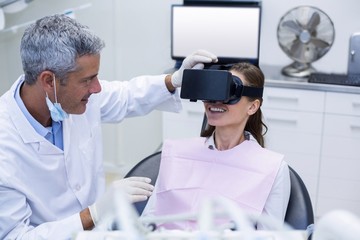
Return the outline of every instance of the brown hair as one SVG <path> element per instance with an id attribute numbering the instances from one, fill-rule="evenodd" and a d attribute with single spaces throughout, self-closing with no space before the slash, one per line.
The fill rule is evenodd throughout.
<path id="1" fill-rule="evenodd" d="M 259 87 L 264 87 L 264 75 L 260 69 L 254 65 L 245 62 L 241 62 L 234 65 L 228 70 L 240 73 L 244 76 L 248 86 Z M 268 128 L 264 123 L 261 108 L 259 108 L 256 113 L 250 116 L 247 122 L 244 130 L 250 132 L 257 141 L 263 148 L 265 144 L 263 136 L 266 134 Z M 203 137 L 207 137 L 211 136 L 215 129 L 215 127 L 207 124 L 206 125 L 205 129 L 202 130 L 201 135 Z M 248 98 L 252 101 L 259 99 L 261 106 L 263 99 L 261 98 Z"/>

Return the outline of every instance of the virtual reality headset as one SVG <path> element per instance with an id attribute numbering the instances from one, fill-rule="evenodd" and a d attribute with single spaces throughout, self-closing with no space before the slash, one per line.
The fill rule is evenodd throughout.
<path id="1" fill-rule="evenodd" d="M 221 102 L 225 104 L 236 104 L 241 98 L 243 96 L 259 98 L 262 98 L 263 92 L 263 88 L 244 86 L 240 78 L 231 74 L 231 72 L 223 70 L 201 69 L 185 69 L 183 73 L 183 78 L 181 90 L 180 97 L 184 99 L 188 99 L 193 102 L 196 102 L 197 100 L 215 102 Z"/>

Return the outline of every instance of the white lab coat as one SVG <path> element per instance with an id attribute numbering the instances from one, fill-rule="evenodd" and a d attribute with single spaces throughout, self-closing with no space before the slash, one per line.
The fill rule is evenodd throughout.
<path id="1" fill-rule="evenodd" d="M 64 151 L 59 149 L 37 133 L 24 116 L 14 99 L 16 87 L 23 82 L 23 77 L 19 78 L 10 89 L 0 99 L 0 239 L 69 239 L 77 232 L 83 230 L 80 218 L 78 213 L 82 210 L 95 202 L 105 189 L 105 182 L 103 169 L 101 127 L 101 122 L 119 122 L 125 118 L 147 114 L 153 109 L 166 110 L 177 112 L 181 109 L 181 103 L 177 93 L 173 94 L 169 93 L 164 83 L 165 74 L 160 76 L 143 76 L 124 82 L 116 81 L 112 82 L 100 81 L 102 88 L 101 92 L 90 97 L 85 114 L 71 116 L 63 122 Z"/>

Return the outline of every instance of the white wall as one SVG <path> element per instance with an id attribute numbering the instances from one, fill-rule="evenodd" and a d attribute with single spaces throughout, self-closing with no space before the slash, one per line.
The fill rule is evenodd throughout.
<path id="1" fill-rule="evenodd" d="M 182 0 L 133 0 L 129 1 L 121 0 L 64 0 L 60 1 L 52 0 L 34 0 L 27 9 L 18 14 L 6 15 L 6 28 L 39 18 L 45 15 L 56 13 L 88 3 L 92 3 L 92 7 L 76 12 L 77 19 L 90 27 L 105 40 L 107 45 L 102 55 L 100 77 L 106 79 L 119 79 L 126 80 L 141 74 L 158 74 L 173 66 L 174 62 L 170 59 L 170 6 L 174 3 L 182 3 Z M 282 51 L 278 45 L 276 33 L 278 23 L 282 15 L 295 6 L 304 5 L 312 5 L 318 7 L 327 13 L 334 23 L 336 34 L 335 41 L 332 48 L 324 57 L 312 65 L 320 71 L 346 72 L 349 37 L 354 32 L 360 31 L 360 1 L 356 0 L 333 1 L 323 0 L 263 0 L 262 25 L 260 53 L 260 63 L 284 66 L 292 62 Z M 146 117 L 127 119 L 117 127 L 113 126 L 104 126 L 105 159 L 110 162 L 122 164 L 127 164 L 126 168 L 153 152 L 162 142 L 161 113 L 154 112 Z M 7 90 L 21 72 L 21 66 L 18 47 L 23 29 L 19 29 L 17 33 L 7 32 L 0 32 L 0 95 Z"/>
<path id="2" fill-rule="evenodd" d="M 174 63 L 170 57 L 170 7 L 172 3 L 182 3 L 182 1 L 177 0 L 154 0 L 150 1 L 144 0 L 134 0 L 130 1 L 115 1 L 117 12 L 115 19 L 118 25 L 115 34 L 116 42 L 118 46 L 115 51 L 117 58 L 119 69 L 117 77 L 121 79 L 129 79 L 134 76 L 146 74 L 157 74 L 162 73 L 167 69 L 173 67 Z M 160 112 L 156 111 L 146 116 L 128 119 L 122 123 L 119 129 L 119 136 L 123 136 L 119 139 L 119 149 L 118 153 L 122 162 L 134 163 L 151 154 L 159 147 L 162 141 L 162 121 Z"/>

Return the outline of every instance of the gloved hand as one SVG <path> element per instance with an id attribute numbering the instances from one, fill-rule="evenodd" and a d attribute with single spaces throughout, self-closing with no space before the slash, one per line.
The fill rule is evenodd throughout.
<path id="1" fill-rule="evenodd" d="M 173 74 L 171 78 L 171 82 L 174 87 L 180 87 L 182 83 L 182 81 L 183 73 L 184 69 L 203 69 L 204 67 L 204 63 L 209 63 L 213 62 L 215 63 L 218 61 L 217 56 L 205 50 L 197 50 L 197 51 L 188 56 L 184 59 L 182 64 L 180 68 L 175 72 Z"/>
<path id="2" fill-rule="evenodd" d="M 144 201 L 151 195 L 154 188 L 153 185 L 150 184 L 151 180 L 150 178 L 142 177 L 130 177 L 119 180 L 114 181 L 103 196 L 95 203 L 89 207 L 90 213 L 94 223 L 95 227 L 101 222 L 107 224 L 107 222 L 111 221 L 115 219 L 115 210 L 116 208 L 115 195 L 120 193 L 126 196 L 130 203 Z"/>

